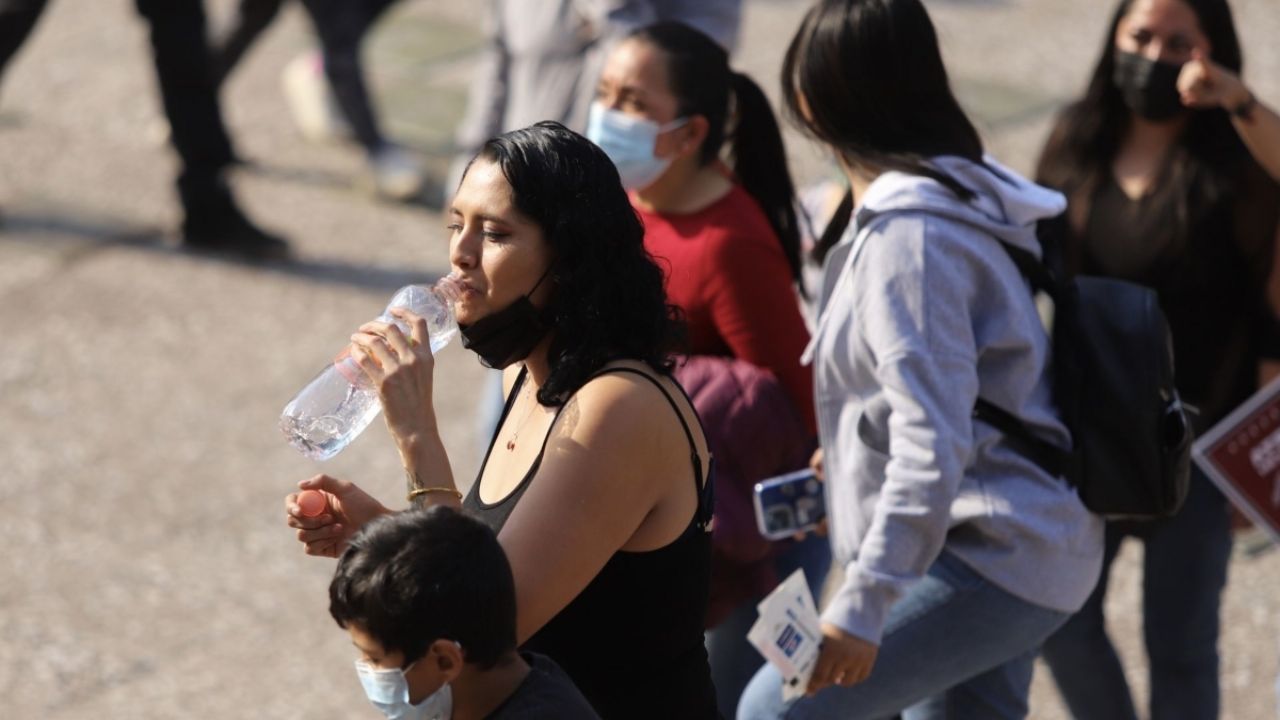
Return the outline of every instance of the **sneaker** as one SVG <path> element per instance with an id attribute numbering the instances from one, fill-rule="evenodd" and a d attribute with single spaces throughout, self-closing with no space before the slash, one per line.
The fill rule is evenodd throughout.
<path id="1" fill-rule="evenodd" d="M 283 94 L 295 124 L 304 137 L 313 142 L 330 142 L 351 136 L 350 127 L 344 118 L 325 76 L 322 55 L 316 50 L 296 57 L 286 65 L 282 75 Z"/>
<path id="2" fill-rule="evenodd" d="M 214 217 L 205 217 L 195 220 L 188 218 L 183 222 L 182 241 L 184 247 L 192 251 L 234 255 L 251 260 L 277 260 L 287 258 L 289 254 L 289 245 L 284 239 L 269 233 L 256 226 L 236 209 Z"/>
<path id="3" fill-rule="evenodd" d="M 413 199 L 421 194 L 426 180 L 422 165 L 410 150 L 389 143 L 369 155 L 370 180 L 374 191 L 379 196 L 401 202 Z"/>

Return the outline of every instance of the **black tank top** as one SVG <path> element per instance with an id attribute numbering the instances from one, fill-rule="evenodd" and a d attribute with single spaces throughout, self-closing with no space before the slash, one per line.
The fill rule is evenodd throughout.
<path id="1" fill-rule="evenodd" d="M 521 650 L 549 655 L 566 671 L 603 719 L 705 719 L 718 717 L 708 661 L 703 642 L 703 625 L 709 590 L 713 457 L 705 483 L 696 443 L 681 411 L 665 387 L 651 375 L 631 368 L 611 368 L 592 376 L 623 372 L 640 376 L 657 386 L 677 414 L 690 445 L 698 500 L 691 522 L 678 538 L 662 548 L 644 552 L 617 551 L 584 590 L 524 644 Z M 503 499 L 490 505 L 478 497 L 483 467 L 463 503 L 464 510 L 499 532 L 535 477 L 548 442 L 545 436 L 541 450 L 520 484 Z M 504 422 L 527 375 L 522 371 L 506 402 L 502 417 Z M 484 458 L 487 465 L 497 431 Z"/>

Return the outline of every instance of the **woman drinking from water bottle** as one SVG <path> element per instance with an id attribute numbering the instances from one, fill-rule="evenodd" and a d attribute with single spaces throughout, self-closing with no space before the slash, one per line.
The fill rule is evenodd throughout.
<path id="1" fill-rule="evenodd" d="M 463 343 L 488 366 L 505 369 L 507 402 L 481 471 L 463 499 L 444 450 L 432 402 L 434 368 L 423 319 L 404 314 L 411 336 L 386 323 L 365 324 L 353 338 L 352 354 L 379 389 L 387 424 L 405 463 L 410 503 L 458 505 L 496 529 L 516 579 L 518 637 L 524 649 L 548 655 L 563 667 L 603 718 L 715 718 L 716 709 L 702 638 L 710 559 L 711 463 L 697 416 L 670 375 L 678 325 L 663 293 L 661 273 L 643 247 L 643 232 L 611 162 L 595 145 L 555 123 L 542 123 L 490 140 L 470 164 L 447 214 L 452 268 L 464 291 L 455 308 Z M 302 517 L 292 495 L 286 501 L 288 520 L 309 554 L 336 557 L 352 533 L 371 518 L 393 511 L 349 482 L 321 475 L 300 485 L 326 491 L 331 511 L 316 519 Z"/>

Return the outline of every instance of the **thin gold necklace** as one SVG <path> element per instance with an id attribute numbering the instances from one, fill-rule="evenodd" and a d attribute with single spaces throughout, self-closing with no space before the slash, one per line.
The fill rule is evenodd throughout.
<path id="1" fill-rule="evenodd" d="M 528 407 L 522 419 L 515 429 L 505 446 L 508 451 L 513 451 L 517 445 L 518 437 L 523 428 L 529 420 L 533 411 L 538 405 L 536 399 L 529 401 L 530 391 L 531 384 L 526 384 L 521 393 L 523 399 L 528 403 Z"/>

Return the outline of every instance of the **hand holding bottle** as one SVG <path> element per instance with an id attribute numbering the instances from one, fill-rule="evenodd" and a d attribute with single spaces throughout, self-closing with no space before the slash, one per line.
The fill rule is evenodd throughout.
<path id="1" fill-rule="evenodd" d="M 381 409 L 378 392 L 367 373 L 379 367 L 375 355 L 370 355 L 364 366 L 359 366 L 347 348 L 285 406 L 279 425 L 290 443 L 306 456 L 318 460 L 326 460 L 337 454 L 365 429 Z M 412 308 L 412 317 L 422 320 L 417 332 L 417 354 L 437 352 L 458 333 L 452 307 L 459 293 L 457 280 L 446 276 L 433 287 L 407 286 L 396 293 L 384 313 L 375 322 L 380 329 L 386 353 L 397 351 L 386 345 L 388 328 L 405 322 L 395 311 Z M 402 340 L 410 328 L 406 323 L 396 330 Z"/>
<path id="2" fill-rule="evenodd" d="M 376 388 L 388 428 L 397 441 L 436 430 L 436 420 L 432 403 L 434 358 L 428 343 L 428 324 L 424 319 L 407 309 L 397 308 L 389 312 L 399 323 L 394 324 L 377 321 L 366 323 L 351 338 L 351 357 Z M 408 338 L 398 326 L 401 322 L 410 329 Z"/>

